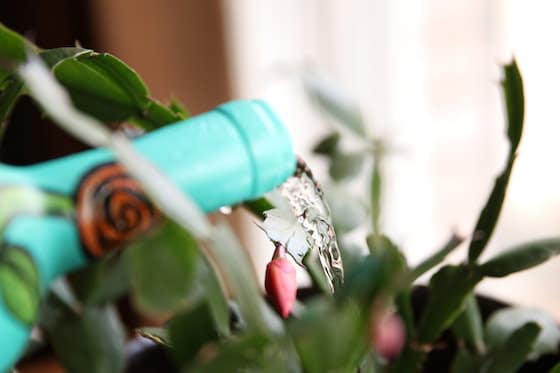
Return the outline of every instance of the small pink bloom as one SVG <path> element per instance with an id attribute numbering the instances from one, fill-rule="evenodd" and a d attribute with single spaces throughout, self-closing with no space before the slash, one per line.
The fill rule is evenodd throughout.
<path id="1" fill-rule="evenodd" d="M 278 245 L 272 260 L 268 264 L 266 269 L 265 286 L 267 293 L 272 299 L 278 311 L 283 318 L 287 318 L 291 311 L 296 298 L 297 289 L 296 270 L 290 261 L 286 257 L 285 250 L 282 245 Z"/>
<path id="2" fill-rule="evenodd" d="M 406 334 L 405 328 L 401 319 L 399 316 L 393 314 L 383 318 L 378 321 L 373 330 L 373 343 L 375 348 L 379 355 L 387 359 L 392 359 L 399 355 L 404 345 Z"/>

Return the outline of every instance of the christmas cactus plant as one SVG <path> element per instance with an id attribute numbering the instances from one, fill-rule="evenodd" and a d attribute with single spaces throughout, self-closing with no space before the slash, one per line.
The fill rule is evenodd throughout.
<path id="1" fill-rule="evenodd" d="M 254 200 L 233 208 L 248 208 L 272 242 L 265 284 L 258 284 L 244 250 L 223 219 L 212 225 L 191 200 L 179 191 L 148 162 L 134 152 L 122 134 L 145 133 L 189 117 L 182 104 L 175 101 L 165 105 L 153 99 L 138 74 L 115 56 L 78 47 L 43 50 L 0 24 L 0 121 L 2 129 L 19 124 L 10 120 L 10 113 L 21 97 L 29 94 L 49 118 L 90 146 L 111 148 L 128 173 L 138 181 L 162 216 L 158 228 L 119 251 L 57 281 L 47 291 L 38 314 L 23 313 L 25 302 L 37 302 L 40 291 L 24 255 L 2 243 L 0 250 L 0 295 L 16 314 L 37 325 L 19 367 L 32 364 L 36 357 L 51 354 L 70 372 L 118 372 L 133 369 L 131 345 L 161 352 L 158 371 L 373 372 L 407 372 L 430 371 L 430 364 L 443 352 L 444 369 L 456 372 L 513 372 L 545 358 L 548 370 L 557 362 L 560 332 L 554 320 L 538 311 L 504 307 L 491 315 L 481 311 L 475 287 L 486 278 L 504 277 L 538 265 L 560 253 L 560 236 L 517 245 L 488 260 L 479 260 L 497 224 L 523 130 L 524 103 L 522 79 L 515 60 L 504 67 L 502 88 L 507 116 L 506 133 L 510 146 L 507 164 L 497 179 L 469 239 L 452 234 L 447 242 L 418 265 L 411 267 L 398 246 L 383 232 L 379 220 L 386 143 L 368 135 L 357 107 L 315 78 L 306 79 L 306 88 L 316 105 L 348 130 L 335 131 L 316 145 L 314 152 L 328 158 L 333 181 L 359 182 L 355 178 L 365 164 L 370 164 L 370 201 L 366 206 L 346 196 L 344 205 L 331 210 L 342 258 L 313 255 L 314 244 L 291 211 L 281 208 L 273 197 Z M 345 236 L 368 219 L 370 230 L 362 239 L 364 251 L 347 246 Z M 338 144 L 348 131 L 364 141 L 363 151 L 348 154 Z M 416 279 L 434 268 L 424 302 L 416 302 Z M 443 264 L 444 258 L 464 242 L 468 245 L 468 254 L 460 265 Z M 295 266 L 305 267 L 312 280 L 311 288 L 297 289 Z M 55 213 L 75 214 L 74 205 L 52 199 Z M 343 264 L 343 268 L 330 263 L 331 272 L 325 270 L 324 260 Z M 7 224 L 11 215 L 4 213 L 0 216 Z"/>

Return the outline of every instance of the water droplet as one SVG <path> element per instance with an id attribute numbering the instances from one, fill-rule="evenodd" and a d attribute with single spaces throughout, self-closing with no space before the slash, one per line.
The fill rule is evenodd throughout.
<path id="1" fill-rule="evenodd" d="M 231 206 L 223 206 L 219 208 L 219 212 L 225 215 L 230 215 L 232 213 L 232 209 Z"/>

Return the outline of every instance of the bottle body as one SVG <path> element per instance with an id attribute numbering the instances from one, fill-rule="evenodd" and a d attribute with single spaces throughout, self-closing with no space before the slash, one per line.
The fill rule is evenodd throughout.
<path id="1" fill-rule="evenodd" d="M 159 213 L 142 192 L 140 185 L 128 176 L 107 149 L 95 149 L 35 165 L 20 168 L 4 166 L 0 169 L 0 205 L 10 195 L 12 209 L 4 213 L 3 246 L 0 250 L 24 250 L 37 272 L 40 295 L 56 277 L 82 266 L 93 257 L 101 256 L 129 241 L 152 226 Z M 288 133 L 280 121 L 263 101 L 239 101 L 229 103 L 196 117 L 168 126 L 135 139 L 133 143 L 136 150 L 155 165 L 206 212 L 258 197 L 280 184 L 294 172 L 296 162 Z M 12 301 L 0 292 L 0 371 L 8 369 L 24 346 L 31 323 L 27 322 L 25 313 L 19 315 Z M 2 264 L 0 255 L 0 281 L 2 281 Z"/>

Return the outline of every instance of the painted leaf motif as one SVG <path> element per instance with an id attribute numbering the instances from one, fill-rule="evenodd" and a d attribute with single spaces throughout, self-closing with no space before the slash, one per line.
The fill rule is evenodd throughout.
<path id="1" fill-rule="evenodd" d="M 30 255 L 24 250 L 19 248 L 12 247 L 3 249 L 0 253 L 0 295 L 5 305 L 15 318 L 28 325 L 33 323 L 37 317 L 39 302 L 39 292 L 40 288 L 38 271 L 34 262 Z"/>
<path id="2" fill-rule="evenodd" d="M 295 215 L 290 211 L 276 208 L 265 212 L 265 219 L 261 226 L 270 239 L 279 243 L 286 247 L 287 252 L 299 265 L 303 265 L 302 261 L 309 249 L 306 240 L 306 236 L 303 229 L 296 219 Z"/>

